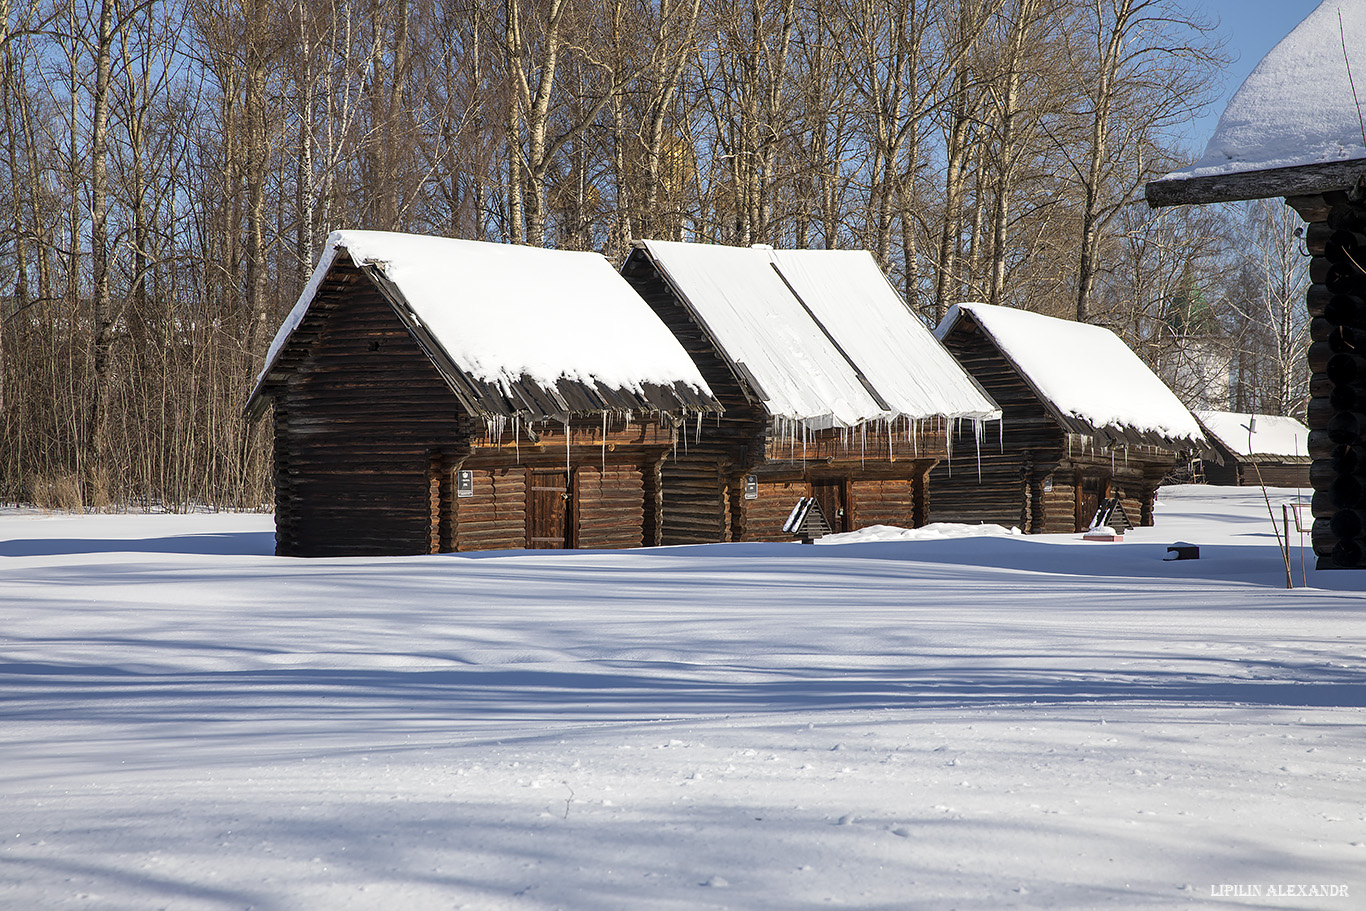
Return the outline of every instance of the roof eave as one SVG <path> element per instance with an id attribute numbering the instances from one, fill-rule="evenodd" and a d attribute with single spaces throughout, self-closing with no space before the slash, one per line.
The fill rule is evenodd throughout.
<path id="1" fill-rule="evenodd" d="M 1106 446 L 1146 445 L 1175 452 L 1207 445 L 1202 436 L 1175 438 L 1128 424 L 1099 427 L 1076 415 L 1065 413 L 1014 359 L 986 325 L 976 318 L 972 311 L 955 308 L 957 313 L 952 323 L 945 327 L 945 337 L 957 326 L 966 324 L 977 328 L 1044 407 L 1045 411 L 1064 432 L 1093 437 L 1104 441 Z"/>
<path id="2" fill-rule="evenodd" d="M 1246 456 L 1238 456 L 1241 461 L 1271 462 L 1300 465 L 1310 465 L 1314 460 L 1307 456 L 1298 456 L 1276 453 L 1257 453 Z"/>
<path id="3" fill-rule="evenodd" d="M 1172 177 L 1150 182 L 1145 187 L 1145 198 L 1151 208 L 1190 204 L 1205 204 L 1280 197 L 1309 196 L 1354 188 L 1366 177 L 1366 160 L 1361 158 L 1280 168 L 1272 168 L 1198 177 Z"/>

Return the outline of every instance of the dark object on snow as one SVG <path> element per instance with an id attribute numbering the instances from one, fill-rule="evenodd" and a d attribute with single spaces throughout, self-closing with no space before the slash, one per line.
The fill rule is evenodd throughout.
<path id="1" fill-rule="evenodd" d="M 1165 561 L 1188 560 L 1199 559 L 1199 546 L 1183 542 L 1177 542 L 1167 547 L 1167 554 L 1164 558 Z"/>
<path id="2" fill-rule="evenodd" d="M 831 529 L 824 515 L 821 505 L 816 497 L 805 497 L 798 500 L 783 528 L 783 532 L 799 537 L 802 544 L 811 544 L 815 539 L 831 533 Z"/>
<path id="3" fill-rule="evenodd" d="M 1126 512 L 1121 497 L 1112 497 L 1103 501 L 1095 513 L 1090 528 L 1108 527 L 1113 529 L 1120 535 L 1134 527 Z"/>

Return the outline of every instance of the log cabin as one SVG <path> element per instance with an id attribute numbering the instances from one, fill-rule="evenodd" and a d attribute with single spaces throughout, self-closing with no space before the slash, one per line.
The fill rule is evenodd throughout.
<path id="1" fill-rule="evenodd" d="M 1153 207 L 1281 198 L 1306 222 L 1300 232 L 1310 263 L 1306 302 L 1310 325 L 1307 365 L 1309 399 L 1306 412 L 1314 520 L 1311 536 L 1318 569 L 1366 569 L 1366 268 L 1366 139 L 1348 49 L 1355 53 L 1366 44 L 1366 4 L 1321 4 L 1262 59 L 1232 96 L 1199 162 L 1146 184 L 1146 200 Z M 1358 61 L 1358 76 L 1366 68 L 1366 61 Z"/>
<path id="2" fill-rule="evenodd" d="M 1206 483 L 1224 486 L 1266 486 L 1290 488 L 1308 488 L 1310 484 L 1309 472 L 1311 461 L 1307 452 L 1308 427 L 1291 417 L 1217 411 L 1199 411 L 1194 412 L 1212 449 L 1201 456 L 1201 469 Z"/>
<path id="3" fill-rule="evenodd" d="M 928 471 L 948 455 L 949 430 L 960 421 L 976 426 L 1000 417 L 995 403 L 968 377 L 898 296 L 867 251 L 789 250 L 651 241 L 636 242 L 621 272 L 686 348 L 725 411 L 702 419 L 663 465 L 664 543 L 789 540 L 782 527 L 798 499 L 815 496 L 834 533 L 872 525 L 917 526 L 928 521 Z"/>
<path id="4" fill-rule="evenodd" d="M 936 521 L 1000 524 L 1029 533 L 1067 533 L 1087 531 L 1105 501 L 1117 500 L 1131 524 L 1152 525 L 1156 490 L 1176 462 L 1178 451 L 1198 449 L 1205 443 L 1193 415 L 1121 339 L 1108 329 L 1000 306 L 964 302 L 950 309 L 935 334 L 1001 407 L 1003 415 L 997 439 L 959 439 L 958 447 L 974 446 L 975 461 L 965 457 L 935 469 L 930 478 L 936 494 L 930 511 Z"/>
<path id="5" fill-rule="evenodd" d="M 680 344 L 602 256 L 592 254 L 369 231 L 341 231 L 332 234 L 309 283 L 275 338 L 245 411 L 252 420 L 273 411 L 276 553 L 291 556 L 388 555 L 513 548 L 612 548 L 658 544 L 661 526 L 660 470 L 685 425 L 720 408 Z"/>

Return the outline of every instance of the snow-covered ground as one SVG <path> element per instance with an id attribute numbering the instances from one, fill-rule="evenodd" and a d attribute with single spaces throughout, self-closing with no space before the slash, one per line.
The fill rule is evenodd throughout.
<path id="1" fill-rule="evenodd" d="M 824 546 L 724 545 L 628 552 L 531 552 L 382 559 L 276 559 L 268 516 L 0 516 L 0 904 L 5 909 L 666 909 L 1362 908 L 1366 900 L 1366 573 L 1301 571 L 1297 536 L 1290 592 L 1259 490 L 1168 488 L 1157 521 L 1118 544 L 1084 543 L 1077 536 L 935 535 Z M 1166 545 L 1181 539 L 1201 545 L 1201 560 L 1165 562 Z"/>

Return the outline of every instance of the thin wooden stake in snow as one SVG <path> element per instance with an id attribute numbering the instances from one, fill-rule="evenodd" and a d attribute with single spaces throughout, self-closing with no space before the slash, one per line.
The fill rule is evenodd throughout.
<path id="1" fill-rule="evenodd" d="M 1293 589 L 1293 580 L 1288 548 L 1288 527 L 1286 536 L 1283 541 L 1273 508 L 1270 503 L 1267 488 L 1261 474 L 1258 462 L 1254 457 L 1252 461 L 1262 490 L 1279 549 L 1283 558 L 1287 589 Z M 1251 415 L 1248 424 L 1244 426 L 1248 433 L 1248 453 L 1255 453 L 1252 439 L 1256 426 L 1256 415 Z"/>

